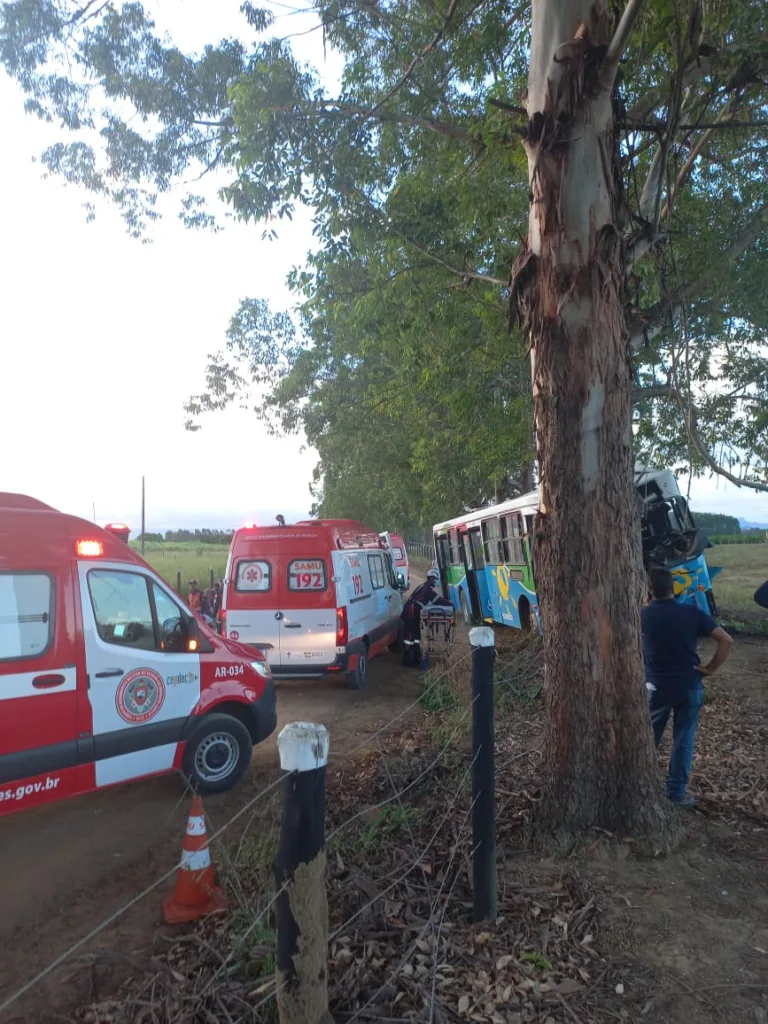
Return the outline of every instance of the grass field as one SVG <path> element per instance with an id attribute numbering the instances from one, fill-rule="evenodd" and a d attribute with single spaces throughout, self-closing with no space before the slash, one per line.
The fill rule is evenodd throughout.
<path id="1" fill-rule="evenodd" d="M 229 547 L 225 545 L 207 545 L 194 542 L 176 543 L 154 543 L 146 543 L 145 559 L 162 578 L 175 589 L 177 584 L 177 573 L 181 571 L 182 583 L 182 592 L 185 596 L 189 579 L 196 579 L 201 589 L 205 589 L 210 586 L 210 573 L 213 569 L 215 580 L 224 577 Z M 140 542 L 132 542 L 130 546 L 140 553 Z"/>
<path id="2" fill-rule="evenodd" d="M 768 632 L 768 613 L 754 603 L 753 596 L 756 589 L 768 579 L 768 543 L 749 545 L 717 545 L 705 553 L 709 566 L 723 566 L 723 571 L 712 583 L 718 607 L 724 618 L 763 632 Z"/>

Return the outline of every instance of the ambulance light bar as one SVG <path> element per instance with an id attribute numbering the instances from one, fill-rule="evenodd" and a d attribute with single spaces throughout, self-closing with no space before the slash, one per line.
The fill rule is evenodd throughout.
<path id="1" fill-rule="evenodd" d="M 89 540 L 83 539 L 76 542 L 76 552 L 79 557 L 88 558 L 101 557 L 103 554 L 103 546 L 100 540 Z"/>

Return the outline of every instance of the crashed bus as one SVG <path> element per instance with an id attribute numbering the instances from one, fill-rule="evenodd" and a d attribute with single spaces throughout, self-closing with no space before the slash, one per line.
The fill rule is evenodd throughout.
<path id="1" fill-rule="evenodd" d="M 482 621 L 522 629 L 542 629 L 535 585 L 534 519 L 538 511 L 538 491 L 533 491 L 497 505 L 473 510 L 433 527 L 436 563 L 441 577 L 444 595 L 462 615 L 467 623 Z M 672 471 L 636 467 L 635 483 L 642 506 L 641 524 L 644 565 L 646 569 L 662 567 L 671 570 L 677 600 L 695 603 L 708 614 L 715 615 L 717 611 L 711 580 L 722 570 L 707 565 L 704 552 L 711 545 L 704 530 L 698 527 Z"/>

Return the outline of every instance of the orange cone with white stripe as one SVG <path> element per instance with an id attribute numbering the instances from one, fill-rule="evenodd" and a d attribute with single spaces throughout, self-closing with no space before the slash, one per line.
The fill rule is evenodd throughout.
<path id="1" fill-rule="evenodd" d="M 163 903 L 164 921 L 169 924 L 187 923 L 224 907 L 223 893 L 214 883 L 214 877 L 201 798 L 196 795 L 193 799 L 188 819 L 181 860 L 173 893 L 168 895 Z"/>

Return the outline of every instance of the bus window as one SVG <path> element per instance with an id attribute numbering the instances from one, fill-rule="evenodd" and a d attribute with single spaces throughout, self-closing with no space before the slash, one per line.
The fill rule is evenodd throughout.
<path id="1" fill-rule="evenodd" d="M 449 543 L 446 535 L 436 537 L 436 552 L 439 572 L 442 580 L 446 580 L 447 576 L 447 570 L 450 564 Z"/>
<path id="2" fill-rule="evenodd" d="M 521 523 L 519 513 L 513 512 L 501 518 L 502 535 L 504 539 L 504 559 L 507 564 L 523 566 L 526 562 L 522 538 Z"/>
<path id="3" fill-rule="evenodd" d="M 458 534 L 456 528 L 449 531 L 448 537 L 449 541 L 450 563 L 451 565 L 458 566 L 462 564 L 458 538 Z"/>
<path id="4" fill-rule="evenodd" d="M 476 569 L 481 570 L 485 568 L 485 561 L 483 547 L 480 530 L 479 528 L 473 528 L 469 533 L 470 542 L 473 556 L 474 565 Z"/>
<path id="5" fill-rule="evenodd" d="M 474 567 L 472 551 L 469 534 L 465 533 L 461 535 L 461 539 L 463 546 L 463 550 L 466 567 L 471 571 Z"/>
<path id="6" fill-rule="evenodd" d="M 525 525 L 526 533 L 525 535 L 528 541 L 528 550 L 531 570 L 533 571 L 534 567 L 534 525 L 535 519 L 533 515 L 525 516 Z"/>
<path id="7" fill-rule="evenodd" d="M 483 535 L 485 560 L 487 564 L 496 565 L 501 564 L 503 560 L 503 544 L 501 536 L 500 522 L 498 518 L 495 518 L 482 521 L 482 531 Z"/>

